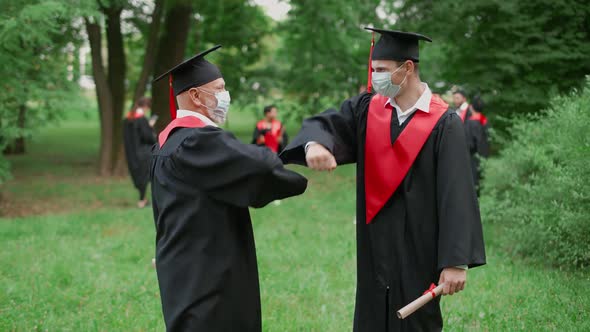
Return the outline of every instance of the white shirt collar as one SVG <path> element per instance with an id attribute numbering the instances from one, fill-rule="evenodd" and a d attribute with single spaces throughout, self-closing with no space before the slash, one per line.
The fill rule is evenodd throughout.
<path id="1" fill-rule="evenodd" d="M 427 84 L 422 82 L 422 86 L 425 88 L 422 94 L 419 98 L 414 105 L 405 111 L 401 111 L 401 108 L 397 104 L 394 99 L 389 98 L 385 105 L 390 104 L 397 110 L 399 115 L 407 115 L 412 113 L 416 110 L 420 110 L 429 114 L 429 110 L 432 97 L 432 93 Z"/>
<path id="2" fill-rule="evenodd" d="M 204 115 L 200 113 L 192 111 L 179 109 L 178 111 L 177 109 L 177 118 L 187 117 L 188 116 L 192 116 L 197 118 L 204 122 L 207 125 L 217 127 L 219 126 L 210 119 Z"/>
<path id="3" fill-rule="evenodd" d="M 466 102 L 465 102 L 460 106 L 460 110 L 463 111 L 465 111 L 469 106 L 470 105 Z"/>

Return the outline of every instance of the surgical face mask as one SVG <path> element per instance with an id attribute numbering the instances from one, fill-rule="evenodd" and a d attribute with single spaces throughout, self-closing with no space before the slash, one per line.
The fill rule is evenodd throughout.
<path id="1" fill-rule="evenodd" d="M 215 123 L 220 124 L 225 123 L 229 109 L 231 101 L 231 97 L 230 96 L 229 91 L 217 92 L 213 94 L 213 93 L 200 89 L 200 91 L 204 92 L 211 95 L 215 96 L 217 102 L 215 108 L 211 108 L 204 104 L 208 111 L 210 117 Z"/>
<path id="2" fill-rule="evenodd" d="M 400 65 L 395 71 L 391 72 L 376 72 L 372 73 L 372 84 L 376 92 L 382 95 L 393 99 L 398 95 L 402 85 L 405 81 L 407 77 L 407 74 L 399 85 L 394 84 L 391 80 L 391 76 L 402 68 Z"/>

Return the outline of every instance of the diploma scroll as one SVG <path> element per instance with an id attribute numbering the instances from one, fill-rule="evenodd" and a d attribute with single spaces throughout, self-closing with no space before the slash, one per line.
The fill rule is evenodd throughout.
<path id="1" fill-rule="evenodd" d="M 399 319 L 404 319 L 441 294 L 443 290 L 444 284 L 436 286 L 433 283 L 430 288 L 421 296 L 398 311 L 397 310 L 397 315 Z"/>

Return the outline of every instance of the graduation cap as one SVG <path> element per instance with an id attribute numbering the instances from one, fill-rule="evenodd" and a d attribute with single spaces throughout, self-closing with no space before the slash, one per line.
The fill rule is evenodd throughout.
<path id="1" fill-rule="evenodd" d="M 419 42 L 420 40 L 432 42 L 430 38 L 417 33 L 371 28 L 367 27 L 364 29 L 373 31 L 373 35 L 371 45 L 371 49 L 369 62 L 368 87 L 368 91 L 371 92 L 371 79 L 372 73 L 371 60 L 385 60 L 402 61 L 411 60 L 414 62 L 419 62 Z M 375 32 L 379 33 L 381 37 L 377 43 L 374 42 L 374 36 Z"/>
<path id="2" fill-rule="evenodd" d="M 169 77 L 170 114 L 173 121 L 176 117 L 176 110 L 175 97 L 193 87 L 198 87 L 223 77 L 218 67 L 204 59 L 206 55 L 220 48 L 222 45 L 217 45 L 212 48 L 202 52 L 179 64 L 157 77 L 153 82 L 157 82 L 167 76 Z"/>

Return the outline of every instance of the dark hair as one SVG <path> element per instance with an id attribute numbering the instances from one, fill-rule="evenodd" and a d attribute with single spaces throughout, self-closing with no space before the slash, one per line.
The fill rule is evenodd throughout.
<path id="1" fill-rule="evenodd" d="M 271 112 L 274 107 L 276 110 L 276 106 L 274 105 L 267 105 L 269 106 L 265 106 L 263 112 L 264 110 L 264 115 L 266 115 L 270 112 Z"/>
<path id="2" fill-rule="evenodd" d="M 417 75 L 419 75 L 420 72 L 419 67 L 419 63 L 415 61 L 408 59 L 407 60 L 399 61 L 395 61 L 395 62 L 398 68 L 405 64 L 408 60 L 412 62 L 414 66 L 414 70 Z"/>
<path id="3" fill-rule="evenodd" d="M 484 103 L 482 99 L 479 95 L 478 95 L 474 97 L 471 104 L 472 104 L 473 109 L 479 112 L 482 112 L 484 107 Z"/>
<path id="4" fill-rule="evenodd" d="M 136 105 L 137 108 L 142 107 L 140 108 L 147 107 L 151 107 L 151 99 L 152 98 L 143 96 L 144 97 L 141 97 L 137 100 Z"/>
<path id="5" fill-rule="evenodd" d="M 455 94 L 459 94 L 466 98 L 467 98 L 466 92 L 464 90 L 460 89 L 456 90 L 452 93 Z"/>

